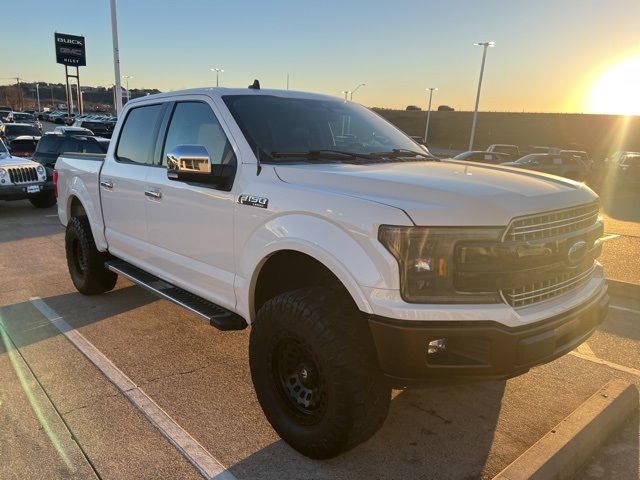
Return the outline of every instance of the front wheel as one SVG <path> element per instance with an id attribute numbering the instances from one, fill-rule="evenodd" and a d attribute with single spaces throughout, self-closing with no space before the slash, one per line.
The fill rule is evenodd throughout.
<path id="1" fill-rule="evenodd" d="M 258 399 L 267 418 L 279 435 L 295 449 L 311 458 L 331 458 L 365 441 L 381 427 L 388 413 L 391 391 L 380 370 L 367 321 L 355 306 L 344 289 L 316 287 L 284 293 L 266 302 L 259 311 L 250 336 L 250 363 L 252 378 Z"/>
<path id="2" fill-rule="evenodd" d="M 88 295 L 93 295 L 103 293 L 113 289 L 117 281 L 117 274 L 105 268 L 105 262 L 108 258 L 107 254 L 97 250 L 87 216 L 78 216 L 70 219 L 67 225 L 65 235 L 65 248 L 68 267 L 73 284 L 79 292 Z"/>

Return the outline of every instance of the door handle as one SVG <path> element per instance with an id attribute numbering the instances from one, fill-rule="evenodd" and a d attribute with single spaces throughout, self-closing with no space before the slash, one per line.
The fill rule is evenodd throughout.
<path id="1" fill-rule="evenodd" d="M 113 182 L 109 181 L 100 181 L 100 186 L 106 189 L 113 189 Z"/>
<path id="2" fill-rule="evenodd" d="M 146 191 L 144 192 L 145 196 L 156 199 L 161 199 L 162 195 L 163 194 L 159 191 Z"/>

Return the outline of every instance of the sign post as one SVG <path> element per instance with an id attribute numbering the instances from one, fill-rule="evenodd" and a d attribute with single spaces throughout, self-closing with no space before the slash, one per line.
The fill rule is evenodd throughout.
<path id="1" fill-rule="evenodd" d="M 73 113 L 73 88 L 69 83 L 69 78 L 74 78 L 76 81 L 76 95 L 78 110 L 81 115 L 83 112 L 83 103 L 80 84 L 79 69 L 80 66 L 86 66 L 86 61 L 85 38 L 80 36 L 58 33 L 54 34 L 56 57 L 56 62 L 65 66 L 68 120 Z M 69 67 L 76 67 L 75 75 L 69 74 Z"/>

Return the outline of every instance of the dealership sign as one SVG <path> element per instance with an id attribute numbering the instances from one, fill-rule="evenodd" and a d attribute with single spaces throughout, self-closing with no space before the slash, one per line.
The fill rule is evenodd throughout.
<path id="1" fill-rule="evenodd" d="M 56 62 L 68 66 L 75 66 L 77 67 L 86 65 L 85 41 L 85 37 L 59 33 L 55 33 L 54 36 L 55 40 L 56 58 Z"/>

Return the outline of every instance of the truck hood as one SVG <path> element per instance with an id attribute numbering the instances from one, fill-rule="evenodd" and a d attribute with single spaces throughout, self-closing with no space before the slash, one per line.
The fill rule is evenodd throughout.
<path id="1" fill-rule="evenodd" d="M 511 219 L 517 216 L 578 205 L 594 201 L 597 197 L 589 188 L 580 183 L 554 176 L 499 166 L 449 160 L 440 162 L 409 162 L 355 165 L 351 164 L 276 165 L 277 176 L 284 182 L 324 191 L 329 191 L 389 205 L 404 210 L 416 225 L 449 226 L 500 226 L 508 224 Z"/>
<path id="2" fill-rule="evenodd" d="M 15 166 L 37 166 L 38 164 L 31 160 L 24 158 L 13 156 L 9 154 L 5 153 L 0 153 L 0 167 Z"/>

